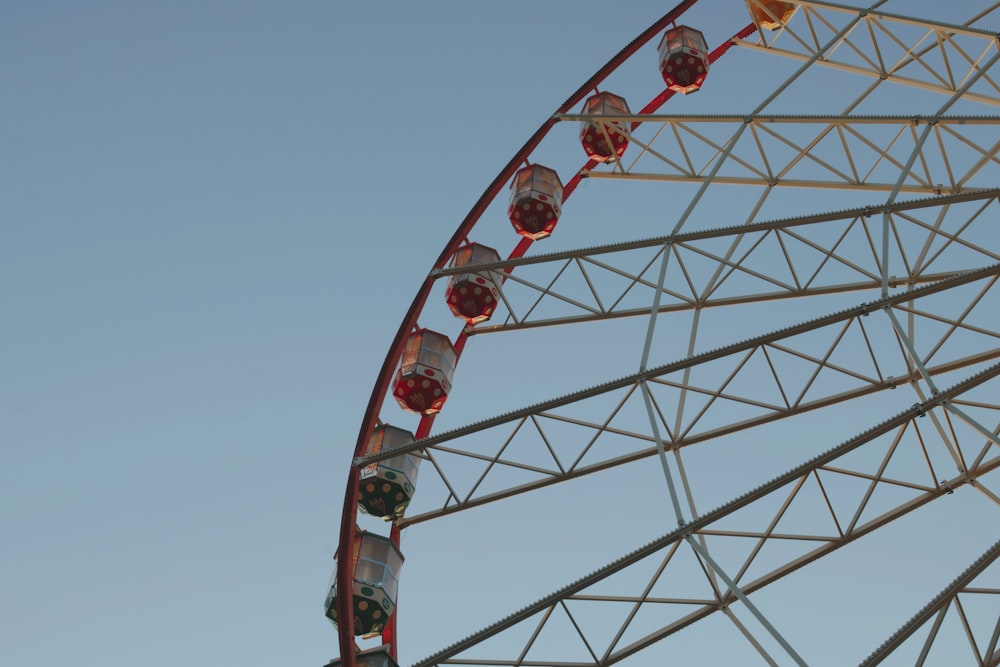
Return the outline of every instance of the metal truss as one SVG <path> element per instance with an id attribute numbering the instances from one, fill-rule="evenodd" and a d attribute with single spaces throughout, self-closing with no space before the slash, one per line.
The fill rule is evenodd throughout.
<path id="1" fill-rule="evenodd" d="M 633 139 L 642 149 L 630 162 L 610 171 L 592 171 L 587 177 L 598 179 L 633 178 L 656 181 L 701 183 L 710 178 L 717 184 L 770 187 L 823 188 L 890 192 L 898 187 L 902 192 L 928 195 L 964 191 L 988 164 L 997 164 L 998 141 L 989 128 L 997 123 L 996 116 L 866 116 L 850 114 L 831 116 L 782 116 L 761 113 L 729 116 L 616 116 L 619 121 L 644 122 L 646 132 L 654 132 L 652 140 Z M 921 144 L 919 131 L 930 124 L 934 140 Z M 582 115 L 562 115 L 560 120 L 585 121 Z M 916 159 L 912 167 L 905 166 L 915 153 Z M 904 181 L 898 186 L 900 173 Z"/>
<path id="2" fill-rule="evenodd" d="M 953 417 L 946 408 L 950 404 L 979 404 L 984 397 L 997 395 L 1000 366 L 993 365 L 964 381 L 857 435 L 853 438 L 662 537 L 416 664 L 420 667 L 443 664 L 531 666 L 535 665 L 586 666 L 614 664 L 706 617 L 732 608 L 738 601 L 715 582 L 702 558 L 681 558 L 687 537 L 703 538 L 712 545 L 712 554 L 730 556 L 735 580 L 749 594 L 947 494 L 975 482 L 1000 466 L 1000 446 L 975 428 Z M 930 465 L 908 477 L 889 477 L 885 473 L 895 458 L 910 450 L 931 461 L 933 448 L 942 447 L 920 422 L 931 415 L 945 425 L 949 436 L 948 449 L 955 449 L 966 463 L 958 473 L 946 478 Z M 578 633 L 574 640 L 563 639 L 567 659 L 557 662 L 531 660 L 531 649 L 558 615 L 570 620 Z M 588 634 L 572 619 L 587 605 L 612 606 L 607 603 L 623 603 L 628 609 L 618 625 L 597 635 Z M 522 623 L 530 625 L 527 641 L 505 657 L 477 658 L 471 651 L 481 642 Z M 594 591 L 601 582 L 643 562 L 653 573 L 646 583 L 629 594 L 608 595 Z M 782 520 L 799 503 L 818 504 L 822 509 L 811 524 L 794 533 L 781 530 Z M 701 595 L 666 597 L 657 593 L 658 584 L 671 579 L 701 581 Z M 863 479 L 865 489 L 850 502 L 837 503 L 827 491 L 845 478 Z M 654 631 L 634 638 L 628 629 L 638 616 L 652 609 L 663 625 Z M 849 462 L 851 453 L 864 446 L 884 452 L 873 469 L 861 469 Z M 805 545 L 789 558 L 768 558 L 766 546 L 773 541 Z M 889 487 L 908 490 L 906 501 L 885 506 L 878 497 Z M 753 512 L 753 519 L 744 519 L 741 513 L 769 499 L 769 512 Z M 962 580 L 954 592 L 967 591 Z"/>
<path id="3" fill-rule="evenodd" d="M 913 286 L 933 282 L 978 265 L 1000 261 L 1000 251 L 962 237 L 963 232 L 988 225 L 989 216 L 996 214 L 999 190 L 988 189 L 827 213 L 680 234 L 618 244 L 538 255 L 483 267 L 508 272 L 503 297 L 510 315 L 504 323 L 480 325 L 467 331 L 470 336 L 535 327 L 649 315 L 656 286 L 655 272 L 665 252 L 680 270 L 677 279 L 663 289 L 658 312 L 667 313 L 837 293 L 861 292 L 879 287 L 883 267 L 875 248 L 880 244 L 882 218 L 887 215 L 895 245 L 890 264 L 903 270 L 894 276 L 894 285 Z M 696 262 L 715 266 L 707 278 L 686 267 Z M 958 249 L 969 264 L 960 267 L 951 258 Z M 435 273 L 443 278 L 459 270 L 446 268 Z"/>
<path id="4" fill-rule="evenodd" d="M 827 2 L 796 2 L 800 16 L 773 35 L 765 31 L 758 31 L 756 41 L 738 40 L 741 47 L 751 50 L 766 50 L 769 54 L 803 62 L 813 62 L 822 66 L 882 82 L 887 81 L 946 95 L 954 94 L 980 70 L 996 50 L 996 34 L 964 25 L 941 23 L 897 14 Z M 966 93 L 965 98 L 976 103 L 994 105 L 1000 104 L 1000 86 L 987 74 L 974 90 Z M 987 8 L 979 17 L 990 12 Z"/>
<path id="5" fill-rule="evenodd" d="M 983 581 L 991 574 L 996 575 L 1000 569 L 997 564 L 1000 553 L 1000 542 L 997 542 L 877 650 L 862 663 L 862 667 L 867 667 L 880 664 L 907 641 L 918 643 L 920 648 L 916 664 L 925 665 L 939 635 L 946 631 L 949 624 L 966 637 L 971 655 L 978 665 L 991 667 L 1000 664 L 1000 616 L 996 611 L 1000 606 L 1000 587 Z M 977 624 L 972 622 L 977 614 L 982 616 L 980 627 L 991 629 L 992 633 L 977 633 Z M 943 659 L 950 660 L 959 657 L 954 655 L 930 657 L 931 660 Z M 970 605 L 968 601 L 977 599 L 977 603 L 986 600 L 987 604 Z"/>
<path id="6" fill-rule="evenodd" d="M 1000 509 L 1000 289 L 1000 254 L 996 221 L 1000 216 L 1000 89 L 993 73 L 999 58 L 997 34 L 976 26 L 999 2 L 962 26 L 925 20 L 827 2 L 802 1 L 792 19 L 775 31 L 730 40 L 740 56 L 783 66 L 775 89 L 746 113 L 607 116 L 606 123 L 631 124 L 630 147 L 620 162 L 579 171 L 572 186 L 597 197 L 625 188 L 641 202 L 647 191 L 670 194 L 672 207 L 636 222 L 650 237 L 527 255 L 520 245 L 510 258 L 479 269 L 502 272 L 503 318 L 464 329 L 461 340 L 505 351 L 497 363 L 526 356 L 510 341 L 567 329 L 567 343 L 590 334 L 623 375 L 537 401 L 521 401 L 506 412 L 467 423 L 453 422 L 432 435 L 425 418 L 412 445 L 352 462 L 357 468 L 410 451 L 422 458 L 419 493 L 395 528 L 472 518 L 498 501 L 539 497 L 580 484 L 613 477 L 660 459 L 671 497 L 656 488 L 655 539 L 415 664 L 562 667 L 645 664 L 646 651 L 701 623 L 724 622 L 764 665 L 810 664 L 754 604 L 807 569 L 841 557 L 840 549 L 960 498 Z M 1000 621 L 968 598 L 996 600 L 996 544 L 869 656 L 866 666 L 908 650 L 928 664 L 955 645 L 948 628 L 965 634 L 973 665 L 1000 664 Z M 854 84 L 830 113 L 797 113 L 784 107 L 809 72 Z M 717 477 L 744 480 L 728 456 L 750 446 L 766 460 L 771 479 L 751 489 L 711 489 Z M 649 329 L 618 348 L 595 329 L 644 325 Z M 564 371 L 539 361 L 524 363 L 526 385 Z M 553 117 L 556 127 L 594 118 L 567 113 Z M 440 283 L 464 269 L 437 268 L 430 275 Z M 492 378 L 485 372 L 475 387 L 487 391 Z M 712 464 L 694 472 L 699 456 Z M 643 214 L 639 203 L 622 218 Z"/>
<path id="7" fill-rule="evenodd" d="M 638 388 L 644 382 L 651 390 L 661 428 L 674 449 L 732 435 L 756 426 L 859 399 L 903 385 L 912 385 L 918 393 L 933 393 L 926 380 L 958 371 L 972 372 L 1000 356 L 1000 332 L 986 326 L 998 304 L 992 288 L 1000 276 L 1000 264 L 995 264 L 769 333 L 423 439 L 389 453 L 357 460 L 363 466 L 403 451 L 421 451 L 440 478 L 443 499 L 437 510 L 405 517 L 399 525 L 409 525 L 655 455 L 654 436 L 627 418 L 642 400 Z M 923 341 L 913 359 L 886 313 L 894 311 L 911 321 L 910 337 Z M 934 312 L 930 303 L 947 304 L 957 314 L 949 317 Z M 508 473 L 515 469 L 529 476 L 517 476 L 517 485 L 503 486 Z M 667 406 L 686 406 L 668 415 Z M 456 475 L 447 474 L 451 465 L 462 472 Z"/>

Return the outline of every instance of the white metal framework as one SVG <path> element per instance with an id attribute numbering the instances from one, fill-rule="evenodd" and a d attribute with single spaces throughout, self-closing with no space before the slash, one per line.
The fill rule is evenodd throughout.
<path id="1" fill-rule="evenodd" d="M 453 391 L 433 433 L 403 448 L 423 457 L 417 496 L 397 525 L 404 530 L 400 617 L 401 651 L 422 635 L 467 635 L 414 664 L 518 666 L 645 665 L 740 657 L 738 664 L 895 664 L 1000 665 L 1000 249 L 1000 3 L 976 3 L 975 15 L 938 20 L 867 9 L 825 2 L 793 2 L 798 10 L 783 27 L 742 38 L 712 67 L 702 91 L 661 112 L 607 118 L 634 125 L 622 160 L 583 171 L 551 240 L 522 256 L 482 267 L 506 272 L 501 307 L 491 320 L 469 328 Z M 517 612 L 503 606 L 476 631 L 462 625 L 469 609 L 447 614 L 418 562 L 436 541 L 436 556 L 472 589 L 507 589 L 528 595 Z M 560 114 L 548 148 L 536 160 L 558 168 L 565 182 L 579 169 L 582 150 L 569 155 L 582 114 Z M 548 559 L 562 559 L 564 578 L 539 591 L 530 570 Z M 513 574 L 463 567 L 499 549 Z M 447 308 L 430 301 L 419 318 L 428 327 Z M 756 76 L 763 82 L 723 96 L 724 88 Z M 750 19 L 741 2 L 742 9 L 727 33 L 734 36 Z M 460 268 L 433 271 L 439 285 Z M 634 85 L 628 69 L 622 68 L 620 86 Z M 467 529 L 482 544 L 462 545 Z M 383 407 L 382 422 L 402 421 Z M 613 76 L 600 87 L 616 92 Z"/>

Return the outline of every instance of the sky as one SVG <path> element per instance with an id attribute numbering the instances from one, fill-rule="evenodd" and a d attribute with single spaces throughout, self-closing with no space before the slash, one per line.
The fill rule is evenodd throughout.
<path id="1" fill-rule="evenodd" d="M 553 1 L 390 3 L 207 1 L 149 2 L 6 2 L 0 27 L 0 147 L 0 312 L 0 656 L 6 664 L 31 667 L 71 662 L 107 665 L 323 665 L 338 652 L 337 636 L 322 614 L 347 472 L 371 386 L 412 295 L 466 211 L 523 142 L 591 73 L 670 6 L 648 0 L 607 3 Z M 544 533 L 544 524 L 509 528 L 521 540 Z M 746 110 L 720 93 L 720 112 Z"/>

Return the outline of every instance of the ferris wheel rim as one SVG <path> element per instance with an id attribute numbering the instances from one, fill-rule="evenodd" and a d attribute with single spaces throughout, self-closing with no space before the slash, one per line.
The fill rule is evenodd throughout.
<path id="1" fill-rule="evenodd" d="M 677 5 L 643 31 L 586 81 L 539 127 L 489 185 L 457 228 L 434 264 L 434 269 L 441 269 L 478 221 L 488 205 L 508 183 L 517 169 L 527 158 L 557 122 L 555 115 L 567 112 L 641 47 L 650 41 L 663 29 L 696 4 L 698 0 L 681 0 Z M 405 344 L 406 336 L 414 327 L 436 279 L 429 273 L 419 288 L 391 343 L 373 388 L 356 443 L 354 459 L 360 456 L 375 427 L 378 413 L 387 394 L 391 379 Z M 345 493 L 338 544 L 338 551 L 353 543 L 355 538 L 360 486 L 360 468 L 352 463 Z M 353 608 L 347 601 L 347 596 L 341 594 L 338 604 L 338 616 L 342 621 L 338 626 L 339 641 L 343 667 L 355 667 L 355 646 L 352 634 Z M 337 574 L 338 590 L 349 590 L 351 581 L 346 568 L 339 568 Z M 515 248 L 511 256 L 521 256 L 531 244 L 531 239 L 523 238 Z M 751 24 L 738 33 L 741 37 L 751 34 L 757 27 Z M 433 420 L 421 419 L 421 430 L 429 431 Z M 395 640 L 390 638 L 391 653 L 395 658 Z M 457 346 L 463 345 L 465 336 L 460 335 Z M 395 620 L 392 619 L 389 633 L 394 633 Z M 593 167 L 597 162 L 589 161 L 588 166 Z M 661 95 L 663 101 L 669 97 Z"/>

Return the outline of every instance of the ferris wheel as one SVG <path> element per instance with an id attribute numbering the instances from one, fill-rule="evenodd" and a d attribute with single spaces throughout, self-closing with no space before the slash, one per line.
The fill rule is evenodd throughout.
<path id="1" fill-rule="evenodd" d="M 340 665 L 499 665 L 550 666 L 686 664 L 836 665 L 853 664 L 999 665 L 1000 661 L 1000 157 L 1000 2 L 923 5 L 915 2 L 880 2 L 866 9 L 822 1 L 686 0 L 655 22 L 590 78 L 528 139 L 456 228 L 405 315 L 376 379 L 348 475 L 335 570 L 325 608 L 340 634 Z"/>

